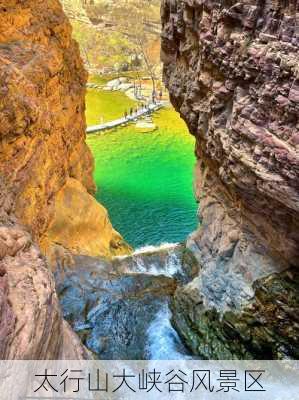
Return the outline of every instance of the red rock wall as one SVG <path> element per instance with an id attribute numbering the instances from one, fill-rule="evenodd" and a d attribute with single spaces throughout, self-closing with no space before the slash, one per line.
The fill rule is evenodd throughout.
<path id="1" fill-rule="evenodd" d="M 208 0 L 163 0 L 162 5 L 163 36 L 162 53 L 164 64 L 164 79 L 170 91 L 172 102 L 185 120 L 197 141 L 196 152 L 199 160 L 197 186 L 197 191 L 201 198 L 201 213 L 203 225 L 196 238 L 197 244 L 201 247 L 205 260 L 233 252 L 238 243 L 242 243 L 243 250 L 251 243 L 262 253 L 270 253 L 272 258 L 289 265 L 299 265 L 299 128 L 298 124 L 299 100 L 298 51 L 298 1 L 231 1 L 227 2 Z"/>
<path id="2" fill-rule="evenodd" d="M 299 58 L 298 14 L 299 1 L 265 0 L 222 1 L 210 0 L 162 0 L 162 56 L 164 63 L 164 80 L 170 92 L 172 102 L 187 123 L 191 132 L 196 138 L 196 152 L 198 159 L 196 171 L 196 193 L 200 201 L 200 227 L 188 240 L 187 245 L 194 253 L 201 267 L 198 277 L 175 294 L 173 305 L 173 321 L 180 334 L 193 351 L 201 357 L 214 359 L 299 358 L 299 334 L 296 319 L 298 312 L 298 293 L 299 239 L 299 82 L 298 68 Z"/>
<path id="3" fill-rule="evenodd" d="M 39 238 L 48 226 L 55 195 L 65 183 L 68 176 L 72 176 L 83 182 L 90 192 L 94 191 L 92 176 L 93 160 L 84 140 L 85 136 L 84 103 L 86 76 L 80 57 L 77 44 L 71 39 L 71 28 L 58 0 L 27 0 L 22 2 L 14 0 L 0 1 L 0 57 L 1 61 L 0 76 L 1 87 L 0 96 L 0 116 L 1 120 L 0 131 L 1 140 L 0 155 L 0 172 L 5 178 L 8 186 L 12 187 L 15 195 L 14 211 L 31 230 L 36 238 Z"/>
<path id="4" fill-rule="evenodd" d="M 53 277 L 38 247 L 42 245 L 43 253 L 55 262 L 57 258 L 70 262 L 70 253 L 97 255 L 110 255 L 119 251 L 129 251 L 119 234 L 113 230 L 106 211 L 91 195 L 96 189 L 92 178 L 93 160 L 90 151 L 85 143 L 85 87 L 87 76 L 80 57 L 78 46 L 71 36 L 71 27 L 58 0 L 0 0 L 0 358 L 19 359 L 49 359 L 66 358 L 73 359 L 89 357 L 87 352 L 62 318 Z"/>
<path id="5" fill-rule="evenodd" d="M 85 359 L 91 356 L 63 319 L 55 289 L 55 282 L 46 262 L 32 238 L 25 228 L 18 223 L 15 217 L 11 215 L 10 209 L 7 205 L 11 196 L 0 176 L 0 267 L 0 359 L 40 359 Z"/>
<path id="6" fill-rule="evenodd" d="M 95 193 L 95 185 L 93 181 L 93 159 L 90 151 L 85 142 L 85 88 L 87 77 L 79 52 L 78 44 L 72 39 L 71 27 L 58 0 L 27 0 L 23 1 L 11 0 L 0 1 L 0 175 L 5 179 L 8 190 L 12 197 L 11 210 L 30 231 L 43 250 L 51 259 L 55 258 L 57 253 L 64 253 L 65 249 L 75 253 L 81 253 L 94 256 L 128 252 L 128 247 L 124 245 L 121 237 L 113 230 L 104 208 L 99 206 L 91 195 Z M 61 205 L 61 199 L 70 188 L 76 188 L 76 195 L 71 196 L 65 204 Z M 88 208 L 89 213 L 74 211 L 74 203 L 79 208 Z M 63 205 L 65 216 L 60 212 Z M 68 230 L 68 223 L 73 228 Z"/>

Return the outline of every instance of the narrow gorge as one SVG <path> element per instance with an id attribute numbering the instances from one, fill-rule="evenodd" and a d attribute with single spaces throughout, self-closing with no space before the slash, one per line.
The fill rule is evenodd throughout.
<path id="1" fill-rule="evenodd" d="M 184 164 L 190 144 L 175 128 L 171 132 L 165 128 L 168 142 L 161 137 L 164 128 L 133 143 L 130 127 L 122 130 L 127 149 L 119 139 L 93 137 L 86 139 L 85 103 L 87 76 L 71 26 L 58 0 L 0 0 L 0 357 L 4 359 L 299 359 L 299 144 L 298 5 L 296 1 L 271 1 L 161 0 L 163 77 L 172 104 L 185 122 L 196 141 L 195 192 L 199 206 L 197 230 L 192 233 L 194 223 L 190 214 L 195 208 L 181 180 L 187 179 L 191 191 L 192 181 L 190 159 Z M 157 186 L 143 178 L 146 157 L 152 157 L 153 175 L 162 177 Z M 103 173 L 98 169 L 108 165 L 111 177 L 106 179 L 113 189 L 107 195 Z M 127 226 L 129 235 L 114 230 L 107 211 L 119 225 Z M 125 178 L 126 168 L 130 156 L 137 174 Z M 189 230 L 181 243 L 163 244 L 165 237 L 177 241 L 187 226 Z M 167 174 L 174 179 L 166 181 L 161 166 L 167 163 L 166 151 L 170 152 Z M 130 244 L 147 245 L 151 235 L 154 246 L 134 250 Z M 141 149 L 141 145 L 150 147 L 145 154 L 129 154 L 132 149 Z M 183 149 L 179 157 L 172 153 L 171 141 Z M 103 198 L 115 208 L 109 211 L 97 201 Z M 172 206 L 170 217 L 159 227 L 159 221 Z M 160 206 L 161 214 L 149 209 L 154 202 Z M 138 199 L 133 196 L 135 185 L 143 195 Z M 143 220 L 153 226 L 137 227 Z M 116 152 L 109 148 L 112 142 L 119 147 Z M 173 118 L 171 111 L 165 111 L 165 118 Z M 187 176 L 179 173 L 183 167 L 188 169 Z M 164 181 L 174 186 L 162 187 Z M 94 159 L 90 149 L 98 152 Z M 123 186 L 114 183 L 117 177 Z"/>

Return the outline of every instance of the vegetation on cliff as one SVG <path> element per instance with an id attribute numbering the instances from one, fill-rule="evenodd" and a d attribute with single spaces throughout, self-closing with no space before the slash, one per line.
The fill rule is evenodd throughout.
<path id="1" fill-rule="evenodd" d="M 90 70 L 101 72 L 133 70 L 142 66 L 152 78 L 160 73 L 160 0 L 120 0 L 116 1 L 96 0 L 91 2 L 63 0 L 64 9 L 71 20 L 74 32 L 74 36 L 79 43 L 86 67 Z"/>
<path id="2" fill-rule="evenodd" d="M 87 358 L 91 356 L 62 317 L 54 282 L 46 257 L 57 268 L 56 276 L 64 314 L 90 349 L 99 357 L 190 357 L 170 323 L 172 305 L 174 325 L 192 352 L 203 358 L 299 358 L 298 290 L 299 225 L 298 92 L 298 42 L 295 2 L 276 1 L 222 2 L 210 0 L 162 0 L 162 51 L 165 81 L 173 104 L 184 119 L 194 137 L 188 136 L 184 124 L 170 107 L 153 116 L 151 134 L 138 133 L 131 124 L 105 135 L 90 135 L 86 141 L 85 104 L 87 77 L 71 27 L 58 0 L 8 0 L 0 12 L 0 358 L 36 359 Z M 135 83 L 134 100 L 119 92 L 89 89 L 87 95 L 87 122 L 92 123 L 117 118 L 141 101 L 155 100 L 156 79 L 159 75 L 159 0 L 63 0 L 64 6 L 73 22 L 74 35 L 79 41 L 85 64 L 89 70 L 102 74 L 89 80 L 107 84 L 104 73 L 133 75 L 140 81 L 153 81 L 145 97 L 137 96 Z M 180 242 L 194 227 L 195 210 L 191 188 L 194 138 L 196 142 L 196 192 L 200 206 L 201 226 L 188 237 L 186 244 L 139 250 L 134 254 L 110 222 L 107 211 L 96 199 L 106 199 L 114 221 L 141 246 L 150 238 L 156 244 L 165 238 Z M 95 155 L 96 170 L 91 152 L 88 144 Z M 64 270 L 72 262 L 75 269 Z"/>

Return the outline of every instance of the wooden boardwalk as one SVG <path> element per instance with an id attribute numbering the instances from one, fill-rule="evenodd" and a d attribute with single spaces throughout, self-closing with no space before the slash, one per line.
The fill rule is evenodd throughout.
<path id="1" fill-rule="evenodd" d="M 133 122 L 147 115 L 159 110 L 159 109 L 163 108 L 165 104 L 163 102 L 159 102 L 155 104 L 150 104 L 147 109 L 138 110 L 138 112 L 133 114 L 133 116 L 128 116 L 127 118 L 123 117 L 106 123 L 87 127 L 87 131 L 86 129 L 87 134 L 89 134 L 108 130 Z"/>

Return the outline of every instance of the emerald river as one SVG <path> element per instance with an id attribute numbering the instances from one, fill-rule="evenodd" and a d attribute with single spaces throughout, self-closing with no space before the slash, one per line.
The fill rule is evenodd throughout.
<path id="1" fill-rule="evenodd" d="M 167 242 L 179 242 L 185 240 L 187 235 L 195 229 L 197 224 L 196 212 L 197 208 L 193 192 L 193 171 L 195 162 L 194 149 L 195 140 L 188 132 L 185 124 L 171 107 L 156 112 L 153 119 L 158 129 L 152 132 L 142 133 L 137 131 L 134 124 L 103 133 L 88 135 L 87 142 L 93 153 L 95 160 L 95 179 L 98 189 L 96 197 L 108 210 L 112 224 L 134 248 L 149 245 L 157 245 Z M 107 92 L 90 89 L 87 95 L 87 125 L 99 123 L 99 117 L 107 121 L 123 116 L 125 107 L 130 107 L 135 104 L 122 93 L 118 92 Z"/>

